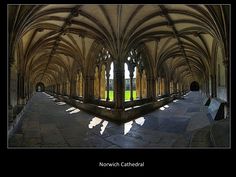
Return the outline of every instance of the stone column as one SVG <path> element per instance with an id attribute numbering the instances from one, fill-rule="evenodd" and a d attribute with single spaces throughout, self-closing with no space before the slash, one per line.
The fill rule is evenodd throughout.
<path id="1" fill-rule="evenodd" d="M 107 92 L 106 101 L 109 101 L 110 100 L 109 95 L 109 80 L 110 74 L 109 73 L 110 69 L 111 68 L 107 67 L 106 72 L 107 86 L 106 86 L 107 88 Z M 108 70 L 108 68 L 109 68 L 109 69 Z"/>
<path id="2" fill-rule="evenodd" d="M 84 103 L 89 103 L 91 100 L 93 96 L 92 90 L 92 86 L 91 81 L 92 83 L 93 79 L 92 77 L 87 75 L 84 80 L 83 84 L 84 88 L 83 91 Z"/>
<path id="3" fill-rule="evenodd" d="M 159 95 L 160 85 L 159 87 L 160 84 L 159 79 L 160 78 L 156 77 L 155 84 L 155 97 L 158 97 Z"/>
<path id="4" fill-rule="evenodd" d="M 19 97 L 18 104 L 20 105 L 24 105 L 26 101 L 25 98 L 25 85 L 24 78 L 24 74 L 20 73 L 19 76 L 18 80 L 19 78 Z"/>
<path id="5" fill-rule="evenodd" d="M 130 72 L 130 76 L 129 74 L 130 78 L 130 100 L 133 101 L 133 68 L 132 66 L 129 68 Z"/>
<path id="6" fill-rule="evenodd" d="M 98 70 L 98 78 L 99 84 L 98 82 L 99 87 L 98 90 L 99 88 L 98 95 L 99 93 L 98 98 L 100 101 L 101 97 L 101 70 Z"/>
<path id="7" fill-rule="evenodd" d="M 142 78 L 143 76 L 141 75 L 143 75 L 141 71 L 140 73 L 140 99 L 142 99 L 142 91 L 143 87 Z"/>
<path id="8" fill-rule="evenodd" d="M 77 92 L 77 96 L 80 96 L 80 73 L 77 73 L 77 82 L 76 86 Z"/>
<path id="9" fill-rule="evenodd" d="M 142 97 L 147 98 L 147 75 L 145 70 L 144 69 L 142 76 Z"/>
<path id="10" fill-rule="evenodd" d="M 150 98 L 154 99 L 156 94 L 155 93 L 156 89 L 155 91 L 156 87 L 155 89 L 156 83 L 152 76 L 148 76 L 147 79 L 147 97 Z"/>
<path id="11" fill-rule="evenodd" d="M 83 97 L 84 95 L 84 81 L 82 72 L 80 72 L 80 96 Z"/>
<path id="12" fill-rule="evenodd" d="M 170 84 L 169 79 L 165 79 L 165 86 L 166 84 L 165 90 L 165 94 L 170 95 Z"/>
<path id="13" fill-rule="evenodd" d="M 124 109 L 124 83 L 125 85 L 124 80 L 124 63 L 122 62 L 118 59 L 116 61 L 115 59 L 114 66 L 114 89 L 115 95 L 114 93 L 115 108 L 118 109 Z"/>
<path id="14" fill-rule="evenodd" d="M 106 88 L 105 83 L 105 66 L 103 65 L 101 70 L 100 81 L 100 99 L 105 99 L 105 89 L 106 91 L 105 86 Z"/>
<path id="15" fill-rule="evenodd" d="M 60 84 L 57 84 L 57 95 L 60 94 Z"/>
<path id="16" fill-rule="evenodd" d="M 76 96 L 76 79 L 72 79 L 71 81 L 70 88 L 70 97 L 72 97 Z"/>
<path id="17" fill-rule="evenodd" d="M 140 100 L 140 75 L 138 69 L 136 72 L 136 95 Z"/>
<path id="18" fill-rule="evenodd" d="M 211 84 L 212 96 L 211 94 L 212 98 L 216 97 L 216 79 L 215 75 L 211 75 Z"/>

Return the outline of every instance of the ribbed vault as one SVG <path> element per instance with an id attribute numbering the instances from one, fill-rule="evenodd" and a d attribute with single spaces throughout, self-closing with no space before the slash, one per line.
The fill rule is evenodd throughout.
<path id="1" fill-rule="evenodd" d="M 96 43 L 107 48 L 115 59 L 123 59 L 132 48 L 137 48 L 141 45 L 145 45 L 149 54 L 149 59 L 156 77 L 158 76 L 160 68 L 165 64 L 169 68 L 170 76 L 181 76 L 182 82 L 194 80 L 200 80 L 204 77 L 208 78 L 211 71 L 211 65 L 217 45 L 221 48 L 224 55 L 228 58 L 228 51 L 226 50 L 228 46 L 228 22 L 225 17 L 228 7 L 220 5 L 112 5 L 53 5 L 9 5 L 9 33 L 10 31 L 9 52 L 12 63 L 16 55 L 21 68 L 33 83 L 40 81 L 44 83 L 58 82 L 58 75 L 64 70 L 69 80 L 71 68 L 77 66 L 84 72 L 87 67 L 89 52 L 95 52 L 96 50 L 90 51 L 91 46 Z"/>

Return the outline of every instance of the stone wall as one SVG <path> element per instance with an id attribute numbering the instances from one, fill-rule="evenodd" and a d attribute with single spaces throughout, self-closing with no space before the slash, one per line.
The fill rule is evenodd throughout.
<path id="1" fill-rule="evenodd" d="M 225 87 L 217 87 L 217 97 L 225 101 L 227 101 L 227 91 Z"/>
<path id="2" fill-rule="evenodd" d="M 17 70 L 15 65 L 13 65 L 11 69 L 10 77 L 11 75 L 10 82 L 10 89 L 9 87 L 10 95 L 10 103 L 14 108 L 17 104 Z"/>

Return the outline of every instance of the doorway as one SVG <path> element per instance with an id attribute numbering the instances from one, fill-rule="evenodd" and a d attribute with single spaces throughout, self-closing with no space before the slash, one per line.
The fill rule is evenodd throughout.
<path id="1" fill-rule="evenodd" d="M 36 89 L 35 87 L 36 91 L 37 92 L 44 92 L 45 91 L 45 87 L 43 83 L 40 82 L 36 84 Z"/>
<path id="2" fill-rule="evenodd" d="M 190 86 L 190 90 L 193 91 L 199 91 L 199 83 L 195 81 L 193 81 Z"/>

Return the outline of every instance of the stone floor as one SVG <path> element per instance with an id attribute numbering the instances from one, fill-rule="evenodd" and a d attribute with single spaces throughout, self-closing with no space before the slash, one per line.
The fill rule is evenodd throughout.
<path id="1" fill-rule="evenodd" d="M 212 124 L 212 120 L 207 115 L 207 107 L 202 104 L 202 98 L 200 92 L 190 92 L 180 100 L 175 100 L 159 109 L 135 120 L 119 125 L 113 123 L 93 116 L 85 112 L 70 106 L 62 102 L 55 102 L 55 98 L 45 93 L 36 93 L 28 103 L 28 106 L 23 116 L 19 126 L 15 133 L 10 138 L 8 144 L 10 148 L 14 147 L 23 148 L 73 148 L 171 148 L 202 147 L 208 147 L 212 146 L 209 142 L 207 138 L 200 138 L 196 131 L 203 128 L 203 129 Z M 198 138 L 194 139 L 195 134 Z"/>

